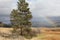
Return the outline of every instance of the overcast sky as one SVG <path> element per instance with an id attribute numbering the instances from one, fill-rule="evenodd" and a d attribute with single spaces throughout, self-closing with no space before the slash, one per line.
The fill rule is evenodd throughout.
<path id="1" fill-rule="evenodd" d="M 44 16 L 60 16 L 60 0 L 27 0 L 28 4 L 29 2 L 30 11 L 32 12 L 33 16 L 37 17 Z M 9 15 L 12 9 L 16 8 L 17 4 L 17 0 L 0 0 L 0 15 Z"/>

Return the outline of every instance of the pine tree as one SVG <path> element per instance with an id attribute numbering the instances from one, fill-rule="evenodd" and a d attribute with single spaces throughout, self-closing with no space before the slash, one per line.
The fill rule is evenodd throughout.
<path id="1" fill-rule="evenodd" d="M 18 0 L 17 4 L 18 3 L 18 5 L 17 6 L 18 8 L 16 10 L 15 9 L 12 10 L 12 12 L 11 12 L 11 21 L 14 31 L 17 31 L 18 30 L 20 31 L 19 33 L 20 33 L 21 35 L 24 35 L 25 33 L 29 33 L 31 31 L 31 25 L 32 25 L 31 21 L 30 21 L 32 19 L 32 15 L 28 7 L 28 3 L 26 2 L 26 0 Z M 24 33 L 24 32 L 26 32 Z"/>

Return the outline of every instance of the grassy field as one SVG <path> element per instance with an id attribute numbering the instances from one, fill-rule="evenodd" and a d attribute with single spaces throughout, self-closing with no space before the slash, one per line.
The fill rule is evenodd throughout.
<path id="1" fill-rule="evenodd" d="M 40 32 L 42 33 L 38 34 L 39 35 L 31 40 L 60 40 L 60 28 L 40 28 Z"/>
<path id="2" fill-rule="evenodd" d="M 1 36 L 3 33 L 10 34 L 11 34 L 11 30 L 14 30 L 11 28 L 0 28 L 0 40 L 60 40 L 60 28 L 31 28 L 36 31 L 40 31 L 40 32 L 37 36 L 32 38 L 33 39 L 24 39 L 26 38 L 19 36 L 21 37 L 15 38 L 9 38 Z M 2 34 L 1 35 L 1 33 L 2 33 Z"/>

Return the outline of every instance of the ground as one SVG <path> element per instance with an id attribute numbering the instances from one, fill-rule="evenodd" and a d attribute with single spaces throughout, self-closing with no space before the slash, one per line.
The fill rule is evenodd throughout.
<path id="1" fill-rule="evenodd" d="M 12 28 L 0 28 L 0 40 L 60 40 L 60 28 L 32 28 L 33 30 L 40 31 L 40 32 L 37 36 L 32 38 L 33 39 L 24 39 L 26 38 L 19 36 L 21 37 L 15 38 L 10 38 L 1 36 L 3 35 L 3 33 L 7 34 L 11 34 Z M 1 35 L 1 33 L 2 33 L 2 34 Z"/>
<path id="2" fill-rule="evenodd" d="M 40 28 L 40 32 L 42 33 L 38 34 L 39 35 L 31 40 L 60 40 L 60 28 Z"/>

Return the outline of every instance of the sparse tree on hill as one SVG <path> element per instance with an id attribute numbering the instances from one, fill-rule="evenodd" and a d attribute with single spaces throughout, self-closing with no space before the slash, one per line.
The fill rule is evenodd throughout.
<path id="1" fill-rule="evenodd" d="M 13 28 L 15 32 L 19 30 L 20 35 L 24 35 L 29 33 L 31 30 L 31 25 L 32 25 L 30 21 L 32 19 L 32 15 L 28 7 L 28 2 L 27 4 L 26 0 L 18 0 L 18 2 L 16 3 L 18 3 L 17 7 L 18 7 L 15 11 L 15 9 L 12 10 L 11 15 L 11 21 Z"/>

